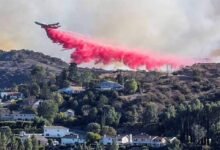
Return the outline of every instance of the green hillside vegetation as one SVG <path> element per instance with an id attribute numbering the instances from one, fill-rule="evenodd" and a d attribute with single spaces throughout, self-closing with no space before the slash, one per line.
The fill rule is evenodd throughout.
<path id="1" fill-rule="evenodd" d="M 190 67 L 186 67 L 170 74 L 153 71 L 148 72 L 144 71 L 106 71 L 99 69 L 85 69 L 79 68 L 73 63 L 68 66 L 63 68 L 60 72 L 48 77 L 49 71 L 44 67 L 36 65 L 30 71 L 29 80 L 23 84 L 14 84 L 13 89 L 24 93 L 27 99 L 22 102 L 17 102 L 9 107 L 11 110 L 30 109 L 28 105 L 32 101 L 31 97 L 35 99 L 40 99 L 44 101 L 35 111 L 40 117 L 32 124 L 32 128 L 37 128 L 41 127 L 45 124 L 49 124 L 60 125 L 72 128 L 82 129 L 88 132 L 91 141 L 95 141 L 99 139 L 101 134 L 114 135 L 118 133 L 139 133 L 143 132 L 151 135 L 166 136 L 170 137 L 175 136 L 181 141 L 181 145 L 186 148 L 197 147 L 203 145 L 211 145 L 216 149 L 220 148 L 220 82 L 220 64 L 196 64 Z M 109 80 L 117 82 L 124 85 L 125 89 L 121 91 L 99 91 L 95 90 L 95 86 L 103 80 Z M 57 90 L 72 85 L 72 84 L 85 87 L 86 91 L 78 94 L 68 95 L 58 93 Z M 75 117 L 67 117 L 62 111 L 68 109 L 72 109 L 75 113 Z"/>

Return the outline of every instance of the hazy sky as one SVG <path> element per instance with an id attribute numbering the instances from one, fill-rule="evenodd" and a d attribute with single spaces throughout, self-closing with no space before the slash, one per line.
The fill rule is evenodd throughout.
<path id="1" fill-rule="evenodd" d="M 220 0 L 61 0 L 0 0 L 0 49 L 30 49 L 61 58 L 69 62 L 69 52 L 60 51 L 62 48 L 49 40 L 43 30 L 32 22 L 39 21 L 47 23 L 60 22 L 63 30 L 73 31 L 111 43 L 129 47 L 135 47 L 158 52 L 171 54 L 182 55 L 189 57 L 207 57 L 214 51 L 218 54 L 215 50 L 220 48 Z"/>

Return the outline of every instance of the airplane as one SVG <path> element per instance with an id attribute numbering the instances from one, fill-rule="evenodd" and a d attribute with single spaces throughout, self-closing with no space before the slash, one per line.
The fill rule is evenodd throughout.
<path id="1" fill-rule="evenodd" d="M 59 22 L 51 24 L 45 24 L 35 21 L 35 24 L 40 25 L 42 29 L 43 28 L 52 28 L 56 29 L 62 26 L 59 25 Z"/>

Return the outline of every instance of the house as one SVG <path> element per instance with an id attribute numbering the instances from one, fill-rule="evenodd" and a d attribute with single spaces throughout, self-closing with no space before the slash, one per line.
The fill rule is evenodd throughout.
<path id="1" fill-rule="evenodd" d="M 104 145 L 112 145 L 114 140 L 115 140 L 115 137 L 106 135 L 104 135 L 101 140 L 100 142 Z"/>
<path id="2" fill-rule="evenodd" d="M 175 137 L 166 137 L 166 139 L 168 143 L 172 143 L 176 140 L 178 139 Z"/>
<path id="3" fill-rule="evenodd" d="M 30 134 L 29 132 L 29 134 L 23 131 L 21 131 L 18 136 L 19 136 L 22 142 L 23 142 L 27 139 L 30 139 L 33 135 L 35 137 L 38 142 L 39 145 L 47 145 L 48 144 L 48 140 L 43 136 L 41 135 L 43 134 L 36 134 L 34 133 Z"/>
<path id="4" fill-rule="evenodd" d="M 61 145 L 69 145 L 82 144 L 86 143 L 86 139 L 81 137 L 77 134 L 76 134 L 70 133 L 72 134 L 66 135 L 65 136 L 61 138 Z"/>
<path id="5" fill-rule="evenodd" d="M 37 100 L 37 102 L 36 100 L 32 106 L 33 109 L 37 109 L 40 104 L 41 103 L 47 100 Z"/>
<path id="6" fill-rule="evenodd" d="M 96 86 L 97 91 L 98 90 L 103 91 L 115 90 L 119 91 L 124 89 L 124 86 L 123 86 L 116 82 L 110 81 L 104 81 L 100 83 Z"/>
<path id="7" fill-rule="evenodd" d="M 117 135 L 115 139 L 116 143 L 120 145 L 123 145 L 132 144 L 133 140 L 132 142 L 132 134 L 128 134 L 130 135 Z"/>
<path id="8" fill-rule="evenodd" d="M 3 121 L 33 121 L 35 119 L 36 115 L 34 113 L 30 112 L 23 112 L 15 111 L 11 112 L 9 109 L 5 108 L 1 108 L 0 111 L 0 120 Z"/>
<path id="9" fill-rule="evenodd" d="M 164 137 L 152 136 L 145 134 L 141 134 L 139 135 L 134 135 L 133 138 L 133 144 L 136 145 L 147 145 L 151 147 L 156 147 L 154 148 L 162 147 L 167 145 L 167 139 Z"/>
<path id="10" fill-rule="evenodd" d="M 5 108 L 0 108 L 0 119 L 1 121 L 5 121 L 12 120 L 12 118 L 10 114 L 11 114 L 11 111 L 9 109 Z"/>
<path id="11" fill-rule="evenodd" d="M 104 145 L 112 145 L 114 141 L 118 144 L 121 145 L 125 145 L 132 144 L 132 134 L 128 135 L 118 135 L 114 137 L 112 136 L 104 135 L 102 138 L 100 142 Z"/>
<path id="12" fill-rule="evenodd" d="M 151 143 L 152 136 L 150 136 L 146 134 L 140 134 L 138 135 L 134 135 L 133 138 L 133 144 L 136 145 L 150 145 Z"/>
<path id="13" fill-rule="evenodd" d="M 69 86 L 69 87 L 58 90 L 60 93 L 70 95 L 80 93 L 86 90 L 84 89 L 86 88 L 84 88 L 80 86 Z"/>
<path id="14" fill-rule="evenodd" d="M 8 100 L 14 99 L 19 100 L 24 98 L 24 97 L 23 93 L 17 92 L 0 92 L 0 95 L 1 99 Z"/>
<path id="15" fill-rule="evenodd" d="M 67 110 L 63 113 L 68 117 L 74 117 L 75 115 L 75 114 L 74 110 L 70 109 Z"/>
<path id="16" fill-rule="evenodd" d="M 44 134 L 43 132 L 44 137 L 53 138 L 60 138 L 66 136 L 64 135 L 68 135 L 70 134 L 69 130 L 70 129 L 62 126 L 44 126 Z"/>
<path id="17" fill-rule="evenodd" d="M 165 137 L 161 137 L 155 136 L 157 137 L 153 137 L 149 146 L 157 148 L 162 147 L 167 145 L 167 141 Z"/>
<path id="18" fill-rule="evenodd" d="M 156 136 L 151 136 L 147 134 L 145 134 L 141 133 L 143 134 L 133 135 L 132 134 L 126 135 L 118 135 L 115 137 L 104 135 L 101 140 L 100 142 L 104 145 L 112 145 L 115 140 L 117 144 L 122 145 L 135 145 L 139 146 L 146 145 L 150 147 L 157 148 L 166 146 L 168 143 L 172 143 L 176 138 L 177 137 L 173 137 L 169 138 Z"/>
<path id="19" fill-rule="evenodd" d="M 12 118 L 13 121 L 32 121 L 36 118 L 36 114 L 29 112 L 30 113 L 20 112 L 15 111 L 10 114 Z"/>

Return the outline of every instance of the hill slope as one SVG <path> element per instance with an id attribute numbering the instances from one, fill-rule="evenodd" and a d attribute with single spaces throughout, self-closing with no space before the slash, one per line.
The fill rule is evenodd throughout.
<path id="1" fill-rule="evenodd" d="M 30 80 L 30 72 L 34 66 L 38 65 L 43 67 L 47 69 L 48 71 L 52 73 L 57 74 L 61 72 L 63 68 L 67 68 L 68 64 L 57 58 L 52 57 L 45 55 L 41 53 L 28 50 L 13 50 L 8 52 L 2 51 L 0 51 L 0 88 L 10 87 L 11 86 L 15 83 L 17 84 L 24 83 Z"/>
<path id="2" fill-rule="evenodd" d="M 97 69 L 79 68 L 81 72 L 90 70 L 98 76 L 99 80 L 103 79 L 107 79 L 116 80 L 118 74 L 122 74 L 125 79 L 135 78 L 139 82 L 141 83 L 142 94 L 138 93 L 134 96 L 123 97 L 121 98 L 130 101 L 139 99 L 143 100 L 146 99 L 160 103 L 163 105 L 169 103 L 177 103 L 183 101 L 189 101 L 197 99 L 209 101 L 210 100 L 214 101 L 220 99 L 220 63 L 208 63 L 206 64 L 196 64 L 192 66 L 181 69 L 167 76 L 166 73 L 159 72 L 133 71 L 106 71 L 101 69 Z M 64 68 L 68 68 L 68 64 L 57 58 L 51 57 L 38 52 L 35 52 L 27 50 L 16 50 L 8 52 L 0 51 L 0 88 L 11 87 L 14 83 L 19 84 L 24 83 L 30 81 L 30 72 L 34 66 L 38 65 L 43 67 L 47 69 L 49 73 L 55 74 L 59 74 Z"/>

